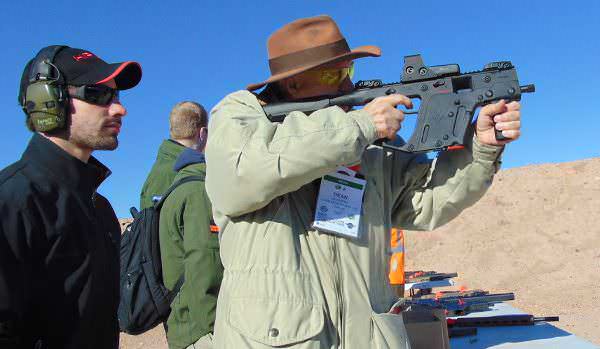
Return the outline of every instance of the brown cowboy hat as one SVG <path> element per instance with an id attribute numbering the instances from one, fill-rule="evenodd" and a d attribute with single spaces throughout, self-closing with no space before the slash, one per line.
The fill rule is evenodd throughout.
<path id="1" fill-rule="evenodd" d="M 331 17 L 324 15 L 314 17 L 299 19 L 284 26 L 275 32 L 269 37 L 267 45 L 271 75 L 268 79 L 262 82 L 248 85 L 247 89 L 251 91 L 258 89 L 269 83 L 275 82 L 325 64 L 345 60 L 350 60 L 370 56 L 379 57 L 382 51 L 376 46 L 362 46 L 351 50 L 337 25 Z"/>

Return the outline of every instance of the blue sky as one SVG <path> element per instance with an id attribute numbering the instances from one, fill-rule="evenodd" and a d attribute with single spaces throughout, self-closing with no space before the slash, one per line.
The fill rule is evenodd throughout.
<path id="1" fill-rule="evenodd" d="M 17 104 L 17 89 L 23 66 L 42 46 L 58 44 L 87 49 L 109 62 L 136 60 L 142 64 L 144 76 L 139 86 L 122 94 L 122 102 L 128 110 L 120 136 L 120 146 L 116 151 L 95 153 L 114 173 L 99 190 L 111 200 L 118 216 L 128 218 L 128 207 L 139 204 L 139 191 L 155 158 L 157 147 L 168 135 L 168 114 L 173 105 L 182 100 L 196 100 L 211 109 L 224 95 L 269 77 L 265 40 L 273 30 L 294 19 L 327 13 L 337 21 L 351 47 L 372 44 L 382 47 L 383 57 L 362 59 L 357 62 L 355 79 L 381 79 L 387 82 L 399 81 L 404 56 L 420 53 L 428 65 L 459 63 L 463 72 L 477 70 L 490 61 L 509 60 L 515 64 L 522 84 L 535 83 L 537 92 L 523 96 L 523 137 L 509 146 L 504 156 L 504 168 L 535 164 L 571 161 L 600 156 L 600 53 L 599 36 L 600 2 L 590 0 L 567 3 L 544 1 L 423 1 L 417 2 L 387 1 L 279 1 L 52 1 L 3 1 L 0 7 L 0 30 L 3 46 L 0 64 L 4 72 L 0 84 L 0 104 L 3 114 L 3 135 L 0 139 L 0 167 L 5 167 L 19 158 L 31 135 L 24 125 L 24 115 Z"/>

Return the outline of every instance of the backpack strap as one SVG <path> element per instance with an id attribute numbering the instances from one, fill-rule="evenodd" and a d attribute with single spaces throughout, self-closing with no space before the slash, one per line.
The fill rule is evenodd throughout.
<path id="1" fill-rule="evenodd" d="M 155 211 L 160 211 L 161 207 L 168 196 L 179 186 L 188 182 L 197 181 L 204 181 L 205 177 L 205 173 L 202 173 L 202 175 L 196 175 L 185 177 L 173 183 L 167 190 L 163 195 L 159 201 L 154 205 Z M 171 292 L 173 296 L 177 294 L 182 286 L 185 280 L 184 275 L 182 274 L 175 285 Z"/>
<path id="2" fill-rule="evenodd" d="M 162 196 L 160 200 L 154 205 L 155 210 L 160 210 L 164 202 L 171 193 L 179 186 L 188 182 L 195 181 L 204 181 L 205 177 L 205 176 L 204 172 L 202 175 L 196 175 L 185 177 L 173 183 Z"/>
<path id="3" fill-rule="evenodd" d="M 185 274 L 182 274 L 176 283 L 174 287 L 171 291 L 172 294 L 175 295 L 179 292 L 185 280 L 184 275 Z"/>

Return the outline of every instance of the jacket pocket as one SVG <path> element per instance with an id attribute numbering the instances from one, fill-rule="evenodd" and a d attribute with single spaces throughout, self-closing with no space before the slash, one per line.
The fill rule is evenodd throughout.
<path id="1" fill-rule="evenodd" d="M 228 322 L 230 326 L 243 336 L 268 346 L 285 346 L 304 341 L 316 336 L 324 329 L 324 313 L 321 305 L 285 300 L 251 299 L 239 298 L 231 300 L 228 316 Z"/>
<path id="2" fill-rule="evenodd" d="M 388 348 L 391 349 L 410 349 L 410 343 L 407 334 L 402 315 L 398 314 L 381 313 L 381 314 L 372 314 L 372 336 L 373 348 L 384 349 Z"/>

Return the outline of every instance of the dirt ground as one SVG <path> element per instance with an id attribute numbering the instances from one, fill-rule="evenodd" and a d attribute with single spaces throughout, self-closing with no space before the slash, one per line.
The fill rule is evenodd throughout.
<path id="1" fill-rule="evenodd" d="M 554 325 L 600 346 L 600 236 L 600 158 L 574 162 L 532 166 L 503 170 L 498 173 L 492 186 L 484 198 L 446 226 L 431 232 L 406 232 L 407 270 L 421 269 L 460 273 L 456 284 L 500 292 L 514 292 L 516 297 L 512 305 L 537 316 L 560 316 L 560 321 Z M 167 348 L 163 329 L 159 327 L 141 336 L 121 336 L 121 348 L 139 348 L 152 349 Z"/>
<path id="2" fill-rule="evenodd" d="M 522 167 L 498 172 L 492 187 L 484 198 L 449 224 L 432 232 L 406 232 L 407 263 L 409 268 L 428 269 L 447 272 L 454 271 L 459 273 L 459 283 L 470 288 L 480 288 L 515 293 L 514 306 L 537 316 L 559 315 L 561 320 L 553 325 L 600 345 L 600 199 L 600 158 L 559 164 Z"/>

